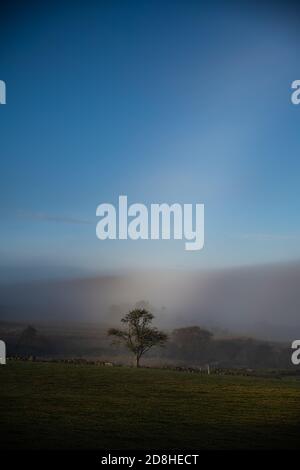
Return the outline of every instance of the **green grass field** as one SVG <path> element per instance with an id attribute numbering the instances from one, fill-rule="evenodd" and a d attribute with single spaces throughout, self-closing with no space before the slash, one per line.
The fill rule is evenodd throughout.
<path id="1" fill-rule="evenodd" d="M 221 449 L 300 448 L 300 380 L 293 378 L 263 378 L 220 376 L 204 376 L 182 372 L 151 369 L 112 368 L 44 363 L 9 362 L 6 366 L 0 366 L 0 448 L 41 449 L 157 449 L 161 448 L 176 449 Z"/>

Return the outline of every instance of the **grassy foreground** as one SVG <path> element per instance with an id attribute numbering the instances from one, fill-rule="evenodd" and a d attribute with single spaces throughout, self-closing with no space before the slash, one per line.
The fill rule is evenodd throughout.
<path id="1" fill-rule="evenodd" d="M 125 449 L 152 448 L 187 449 L 300 448 L 300 380 L 287 378 L 278 379 L 220 376 L 204 376 L 182 372 L 148 369 L 112 368 L 44 363 L 23 363 L 11 362 L 6 366 L 0 366 L 0 448 L 41 449 Z"/>

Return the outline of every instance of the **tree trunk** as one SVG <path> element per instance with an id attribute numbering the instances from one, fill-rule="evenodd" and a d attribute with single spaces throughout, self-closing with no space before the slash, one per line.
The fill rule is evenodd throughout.
<path id="1" fill-rule="evenodd" d="M 136 356 L 136 366 L 137 368 L 140 367 L 139 360 L 140 362 L 140 357 L 138 356 Z"/>

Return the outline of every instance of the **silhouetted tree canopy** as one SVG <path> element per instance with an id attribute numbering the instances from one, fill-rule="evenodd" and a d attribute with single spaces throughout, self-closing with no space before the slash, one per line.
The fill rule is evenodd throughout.
<path id="1" fill-rule="evenodd" d="M 153 314 L 144 309 L 134 309 L 124 316 L 121 320 L 124 326 L 124 329 L 120 329 L 112 328 L 108 330 L 108 335 L 113 336 L 119 341 L 124 343 L 129 350 L 135 355 L 136 362 L 136 366 L 139 367 L 141 357 L 154 346 L 163 346 L 167 340 L 167 335 L 163 332 L 152 326 L 152 322 L 154 318 Z"/>
<path id="2" fill-rule="evenodd" d="M 199 361 L 206 359 L 206 354 L 208 349 L 208 345 L 213 336 L 211 332 L 198 326 L 192 326 L 190 327 L 181 328 L 173 330 L 172 339 L 173 344 L 176 351 L 184 357 L 188 359 L 194 359 Z"/>

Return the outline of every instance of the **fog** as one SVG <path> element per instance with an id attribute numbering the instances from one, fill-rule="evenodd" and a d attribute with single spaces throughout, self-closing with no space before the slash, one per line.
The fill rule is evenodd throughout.
<path id="1" fill-rule="evenodd" d="M 35 281 L 0 285 L 0 320 L 44 323 L 75 322 L 105 324 L 116 324 L 120 316 L 138 301 L 148 301 L 159 325 L 167 328 L 194 325 L 223 330 L 229 333 L 251 335 L 264 339 L 281 340 L 293 340 L 300 329 L 300 263 L 285 263 L 272 265 L 197 272 L 173 271 L 163 271 L 133 272 L 124 274 L 67 280 L 45 281 Z"/>

